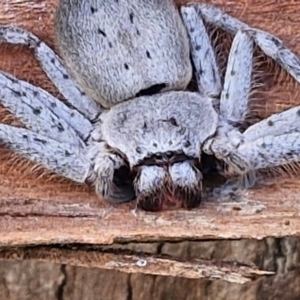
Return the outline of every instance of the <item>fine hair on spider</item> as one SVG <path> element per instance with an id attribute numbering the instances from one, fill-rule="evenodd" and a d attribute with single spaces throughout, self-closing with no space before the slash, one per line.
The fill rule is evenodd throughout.
<path id="1" fill-rule="evenodd" d="M 134 0 L 130 1 L 120 0 L 60 0 L 57 9 L 55 23 L 56 40 L 60 57 L 35 35 L 20 28 L 0 25 L 0 42 L 18 45 L 24 45 L 33 50 L 34 55 L 49 78 L 68 102 L 68 106 L 44 90 L 0 71 L 0 102 L 24 124 L 26 129 L 0 123 L 0 140 L 1 144 L 24 157 L 60 175 L 79 183 L 90 183 L 99 196 L 112 203 L 122 203 L 136 198 L 138 207 L 151 211 L 179 208 L 193 208 L 199 206 L 202 198 L 202 180 L 214 165 L 228 181 L 217 190 L 220 194 L 225 195 L 239 189 L 250 188 L 256 184 L 256 175 L 260 170 L 291 164 L 300 161 L 300 106 L 273 115 L 247 128 L 243 128 L 249 110 L 253 63 L 253 49 L 255 45 L 289 73 L 296 81 L 300 83 L 300 61 L 297 55 L 284 46 L 282 41 L 266 32 L 254 28 L 230 16 L 214 6 L 199 3 L 186 5 L 178 9 L 172 0 Z M 206 29 L 206 24 L 210 24 L 231 34 L 233 39 L 229 54 L 224 79 L 220 74 L 215 52 Z M 186 91 L 192 79 L 193 73 L 197 86 L 196 92 Z"/>

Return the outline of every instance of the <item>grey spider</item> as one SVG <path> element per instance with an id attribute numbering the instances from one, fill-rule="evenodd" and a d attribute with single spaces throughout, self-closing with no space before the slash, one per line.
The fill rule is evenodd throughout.
<path id="1" fill-rule="evenodd" d="M 28 128 L 21 128 L 0 124 L 0 141 L 6 147 L 60 175 L 80 183 L 87 182 L 95 187 L 96 193 L 107 200 L 118 204 L 137 198 L 137 206 L 147 210 L 157 210 L 180 207 L 195 208 L 201 201 L 203 173 L 201 159 L 204 153 L 212 156 L 224 164 L 224 174 L 238 182 L 261 169 L 292 163 L 300 160 L 300 106 L 275 114 L 242 132 L 238 126 L 244 122 L 248 107 L 252 68 L 253 42 L 257 44 L 265 54 L 273 58 L 299 82 L 300 78 L 300 62 L 297 56 L 287 49 L 279 39 L 265 32 L 252 28 L 212 6 L 197 3 L 181 7 L 179 12 L 172 0 L 60 0 L 56 15 L 56 31 L 58 48 L 63 61 L 44 43 L 31 33 L 16 27 L 0 27 L 0 40 L 7 43 L 25 45 L 33 49 L 35 56 L 48 76 L 70 104 L 64 104 L 45 91 L 5 73 L 0 73 L 0 102 L 22 121 Z M 230 52 L 225 77 L 222 85 L 214 53 L 205 26 L 204 21 L 235 35 Z M 185 91 L 195 71 L 198 92 Z"/>

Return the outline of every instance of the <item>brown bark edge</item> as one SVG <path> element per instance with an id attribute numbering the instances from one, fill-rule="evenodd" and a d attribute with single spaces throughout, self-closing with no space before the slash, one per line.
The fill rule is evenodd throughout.
<path id="1" fill-rule="evenodd" d="M 192 211 L 173 211 L 154 214 L 139 211 L 133 214 L 134 203 L 115 207 L 97 199 L 91 189 L 79 186 L 56 177 L 28 172 L 33 166 L 20 160 L 1 147 L 0 152 L 0 235 L 0 259 L 41 259 L 77 265 L 119 269 L 128 272 L 140 272 L 176 276 L 218 278 L 241 283 L 267 273 L 254 268 L 230 265 L 222 267 L 217 263 L 213 265 L 196 262 L 179 262 L 173 259 L 154 257 L 147 257 L 145 266 L 140 266 L 137 262 L 143 262 L 143 257 L 139 255 L 126 255 L 94 251 L 57 249 L 52 245 L 109 245 L 119 242 L 161 241 L 217 239 L 239 239 L 243 238 L 260 239 L 268 237 L 300 236 L 299 200 L 300 190 L 298 186 L 299 178 L 292 178 L 286 183 L 251 191 L 244 195 L 241 202 L 224 204 L 209 202 L 204 203 L 200 208 Z M 285 1 L 281 5 L 272 1 L 253 0 L 229 2 L 218 0 L 213 2 L 236 17 L 252 25 L 277 35 L 292 49 L 299 53 L 300 28 L 298 24 L 299 8 L 295 1 Z M 10 1 L 0 0 L 0 23 L 17 25 L 32 31 L 53 47 L 53 14 L 56 0 L 30 1 Z M 59 97 L 58 93 L 43 73 L 27 49 L 1 44 L 1 54 L 0 69 L 44 88 Z M 297 104 L 300 89 L 286 74 L 275 66 L 271 71 L 276 73 L 275 84 L 262 91 L 262 99 L 258 107 L 260 115 L 264 116 Z M 7 112 L 1 109 L 0 116 L 3 121 L 9 120 Z M 185 1 L 177 1 L 179 5 Z"/>

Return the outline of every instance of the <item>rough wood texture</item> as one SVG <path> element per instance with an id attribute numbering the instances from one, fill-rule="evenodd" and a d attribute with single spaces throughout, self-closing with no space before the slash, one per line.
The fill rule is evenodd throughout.
<path id="1" fill-rule="evenodd" d="M 70 182 L 54 176 L 29 173 L 31 164 L 18 159 L 6 150 L 0 148 L 0 231 L 2 247 L 15 246 L 51 244 L 112 244 L 117 242 L 170 241 L 217 239 L 235 239 L 246 238 L 261 239 L 267 237 L 300 236 L 300 210 L 298 178 L 292 178 L 286 183 L 279 182 L 277 186 L 266 187 L 252 191 L 242 198 L 248 204 L 238 203 L 233 204 L 205 203 L 198 209 L 191 211 L 177 211 L 154 214 L 142 212 L 132 213 L 133 204 L 113 207 L 96 198 L 92 190 L 87 187 L 78 186 Z M 299 22 L 300 5 L 295 1 L 264 1 L 260 0 L 230 1 L 215 0 L 209 3 L 218 6 L 247 23 L 275 34 L 296 52 L 300 53 L 300 29 Z M 54 47 L 52 19 L 56 1 L 52 0 L 32 1 L 0 0 L 0 23 L 18 25 L 30 30 Z M 300 88 L 282 71 L 268 60 L 260 62 L 257 72 L 267 73 L 265 85 L 259 90 L 253 111 L 262 117 L 300 103 L 299 93 Z M 19 78 L 27 80 L 52 92 L 56 96 L 60 96 L 38 66 L 28 50 L 1 44 L 0 50 L 1 54 L 0 69 L 12 73 Z M 1 121 L 13 122 L 3 108 L 0 112 Z M 180 4 L 189 1 L 176 1 Z"/>
<path id="2" fill-rule="evenodd" d="M 116 269 L 126 273 L 137 273 L 188 278 L 193 279 L 205 278 L 214 280 L 221 279 L 230 282 L 243 284 L 259 278 L 261 276 L 274 275 L 274 272 L 261 271 L 255 268 L 244 265 L 240 265 L 236 263 L 219 263 L 202 260 L 183 261 L 172 259 L 168 257 L 159 257 L 149 254 L 134 254 L 127 251 L 112 251 L 100 249 L 89 250 L 87 249 L 82 250 L 78 249 L 61 249 L 45 247 L 35 247 L 35 248 L 12 250 L 0 250 L 1 259 L 8 260 L 16 260 L 33 259 L 41 261 L 50 261 L 62 264 L 86 267 L 95 267 L 110 270 Z"/>

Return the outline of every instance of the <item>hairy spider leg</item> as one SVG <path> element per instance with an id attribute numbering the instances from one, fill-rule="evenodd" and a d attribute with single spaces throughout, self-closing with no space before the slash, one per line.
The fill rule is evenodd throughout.
<path id="1" fill-rule="evenodd" d="M 252 28 L 248 25 L 232 17 L 225 13 L 221 9 L 205 4 L 190 4 L 203 16 L 204 20 L 215 25 L 232 34 L 236 34 L 239 30 L 248 32 L 249 35 L 253 38 L 255 42 L 261 49 L 265 54 L 275 60 L 279 64 L 298 82 L 300 82 L 300 60 L 299 56 L 286 47 L 282 41 L 278 38 L 264 31 L 258 29 Z"/>
<path id="2" fill-rule="evenodd" d="M 93 120 L 98 116 L 101 111 L 101 107 L 87 96 L 85 94 L 74 82 L 68 72 L 63 65 L 60 59 L 48 45 L 41 41 L 38 37 L 31 33 L 20 28 L 8 26 L 0 26 L 0 41 L 16 45 L 23 45 L 28 47 L 33 50 L 35 57 L 49 78 L 54 84 L 62 95 L 67 99 L 70 104 L 89 120 Z"/>
<path id="3" fill-rule="evenodd" d="M 211 45 L 210 40 L 202 19 L 194 7 L 190 6 L 181 6 L 181 13 L 183 21 L 187 29 L 190 41 L 192 58 L 196 75 L 196 80 L 198 87 L 198 91 L 202 96 L 211 98 L 214 101 L 219 101 L 220 94 L 222 89 L 219 70 L 217 64 L 215 57 L 214 51 Z"/>
<path id="4" fill-rule="evenodd" d="M 83 183 L 92 174 L 91 169 L 92 164 L 86 157 L 86 148 L 85 141 L 89 136 L 93 128 L 91 122 L 75 109 L 70 108 L 47 92 L 24 81 L 18 79 L 13 76 L 0 71 L 0 103 L 6 107 L 26 125 L 28 129 L 15 127 L 8 125 L 0 124 L 0 139 L 2 144 L 10 149 L 58 174 L 62 175 L 77 182 Z M 42 42 L 38 42 L 34 36 L 27 32 L 17 28 L 9 27 L 0 27 L 0 41 L 23 45 L 36 46 L 39 54 L 43 58 L 43 47 L 39 48 Z"/>

